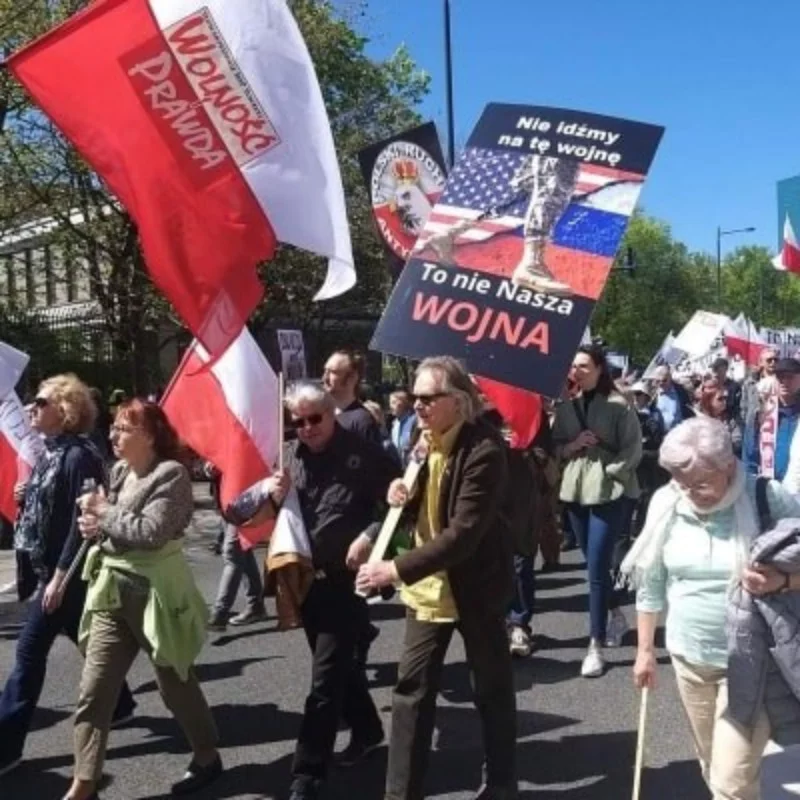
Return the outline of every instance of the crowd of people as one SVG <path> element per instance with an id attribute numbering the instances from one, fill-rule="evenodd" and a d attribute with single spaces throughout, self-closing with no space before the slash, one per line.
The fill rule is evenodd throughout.
<path id="1" fill-rule="evenodd" d="M 633 679 L 639 688 L 656 686 L 655 632 L 666 610 L 666 644 L 705 780 L 715 800 L 757 800 L 761 759 L 767 740 L 800 744 L 800 577 L 800 442 L 793 444 L 800 405 L 800 361 L 764 351 L 758 373 L 736 383 L 722 358 L 707 375 L 681 381 L 662 365 L 649 380 L 614 375 L 600 344 L 578 350 L 562 397 L 546 405 L 538 432 L 528 447 L 511 447 L 511 433 L 460 363 L 447 356 L 425 359 L 416 370 L 414 383 L 388 394 L 388 405 L 362 400 L 365 361 L 357 352 L 337 351 L 326 362 L 321 381 L 292 383 L 284 399 L 288 429 L 283 470 L 267 478 L 257 502 L 221 508 L 223 572 L 210 612 L 183 555 L 183 537 L 193 512 L 192 486 L 184 451 L 160 406 L 151 400 L 121 399 L 109 428 L 110 452 L 96 447 L 96 404 L 91 392 L 76 376 L 57 376 L 42 383 L 31 406 L 32 425 L 45 441 L 44 454 L 17 495 L 20 509 L 13 540 L 32 584 L 27 620 L 19 638 L 15 665 L 0 698 L 0 776 L 18 765 L 44 682 L 48 653 L 60 632 L 79 645 L 85 659 L 74 723 L 75 776 L 64 800 L 97 798 L 109 731 L 136 713 L 125 677 L 140 650 L 152 660 L 160 693 L 191 745 L 193 759 L 171 793 L 183 796 L 213 783 L 223 772 L 213 715 L 193 670 L 207 631 L 264 620 L 266 584 L 252 551 L 241 548 L 237 529 L 274 519 L 295 492 L 314 561 L 307 581 L 297 587 L 296 625 L 303 627 L 311 655 L 311 680 L 292 764 L 291 800 L 320 798 L 331 766 L 354 767 L 385 742 L 384 728 L 367 685 L 370 646 L 380 631 L 370 620 L 369 595 L 392 596 L 406 607 L 406 628 L 393 695 L 384 800 L 422 800 L 445 656 L 455 632 L 462 637 L 484 738 L 484 779 L 475 800 L 516 799 L 516 706 L 512 662 L 535 651 L 536 570 L 557 571 L 562 551 L 579 546 L 588 571 L 588 647 L 579 673 L 598 680 L 606 673 L 604 650 L 621 644 L 630 626 L 621 608 L 635 591 L 638 643 Z M 371 557 L 388 508 L 403 509 L 392 547 Z M 424 462 L 413 487 L 401 478 L 411 458 Z M 342 720 L 351 732 L 348 746 L 334 754 L 336 735 Z M 245 610 L 230 616 L 243 576 L 247 585 Z M 766 414 L 776 417 L 767 470 Z"/>

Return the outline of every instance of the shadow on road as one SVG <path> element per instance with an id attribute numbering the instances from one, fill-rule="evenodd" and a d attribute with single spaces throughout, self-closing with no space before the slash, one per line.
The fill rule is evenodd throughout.
<path id="1" fill-rule="evenodd" d="M 268 661 L 284 659 L 276 655 L 257 658 L 249 658 L 227 661 L 207 663 L 202 663 L 195 666 L 195 670 L 198 680 L 201 684 L 219 680 L 225 680 L 242 676 L 246 668 L 251 665 Z M 155 679 L 142 684 L 133 691 L 135 695 L 158 691 Z"/>

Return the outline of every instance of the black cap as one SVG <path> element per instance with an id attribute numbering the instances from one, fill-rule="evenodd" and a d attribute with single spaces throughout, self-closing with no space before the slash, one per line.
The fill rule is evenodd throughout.
<path id="1" fill-rule="evenodd" d="M 793 358 L 784 358 L 778 360 L 775 367 L 775 374 L 800 374 L 800 360 Z"/>

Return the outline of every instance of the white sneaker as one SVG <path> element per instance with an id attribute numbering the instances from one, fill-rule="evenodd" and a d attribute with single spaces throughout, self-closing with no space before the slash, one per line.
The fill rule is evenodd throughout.
<path id="1" fill-rule="evenodd" d="M 581 677 L 593 678 L 602 676 L 605 670 L 605 663 L 601 649 L 595 646 L 590 646 L 587 654 L 582 663 L 581 670 Z"/>
<path id="2" fill-rule="evenodd" d="M 519 626 L 512 626 L 510 633 L 510 641 L 509 645 L 511 655 L 519 657 L 527 657 L 531 655 L 533 649 L 530 635 L 525 629 Z"/>
<path id="3" fill-rule="evenodd" d="M 607 627 L 607 632 L 605 646 L 611 648 L 615 648 L 620 647 L 625 636 L 629 629 L 627 620 L 623 612 L 619 609 L 615 609 L 611 611 Z"/>

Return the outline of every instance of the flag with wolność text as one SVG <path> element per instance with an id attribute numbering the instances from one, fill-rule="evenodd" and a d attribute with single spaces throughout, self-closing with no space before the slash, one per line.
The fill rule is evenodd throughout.
<path id="1" fill-rule="evenodd" d="M 328 257 L 329 270 L 317 299 L 331 298 L 353 287 L 355 276 L 340 173 L 324 103 L 308 51 L 285 0 L 98 0 L 8 60 L 9 68 L 127 208 L 136 223 L 150 274 L 190 329 L 213 354 L 221 353 L 235 338 L 264 293 L 256 274 L 256 263 L 271 258 L 278 240 Z"/>
<path id="2" fill-rule="evenodd" d="M 226 508 L 242 493 L 271 474 L 278 460 L 280 443 L 278 415 L 281 411 L 278 380 L 249 331 L 245 327 L 230 347 L 215 360 L 210 369 L 202 369 L 209 361 L 209 354 L 196 341 L 187 352 L 160 403 L 182 440 L 200 456 L 210 462 L 221 472 L 220 499 L 222 508 Z M 244 546 L 251 546 L 263 538 L 268 528 L 241 528 L 240 537 Z"/>

